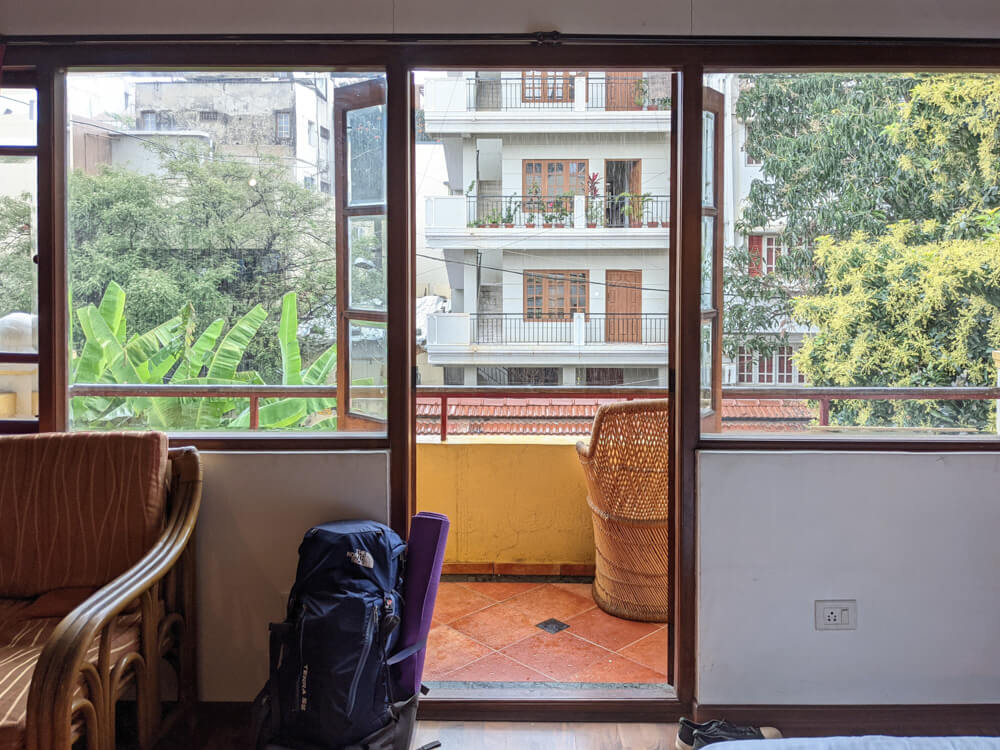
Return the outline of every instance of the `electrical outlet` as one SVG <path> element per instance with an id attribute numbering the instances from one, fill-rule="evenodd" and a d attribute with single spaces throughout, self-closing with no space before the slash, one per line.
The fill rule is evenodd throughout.
<path id="1" fill-rule="evenodd" d="M 815 630 L 853 630 L 857 628 L 857 600 L 815 600 Z"/>

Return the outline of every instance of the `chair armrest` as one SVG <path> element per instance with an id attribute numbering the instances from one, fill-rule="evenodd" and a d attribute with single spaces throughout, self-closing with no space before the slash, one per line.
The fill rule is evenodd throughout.
<path id="1" fill-rule="evenodd" d="M 110 674 L 111 628 L 121 613 L 135 601 L 152 590 L 177 564 L 193 534 L 201 502 L 201 469 L 197 453 L 192 447 L 170 450 L 172 476 L 170 513 L 162 533 L 154 545 L 135 565 L 101 588 L 62 619 L 43 649 L 35 669 L 29 691 L 27 711 L 27 747 L 33 750 L 52 750 L 70 747 L 74 691 L 82 674 L 92 694 L 96 691 L 104 694 L 104 700 L 115 700 L 108 693 L 109 686 L 105 683 Z M 103 635 L 96 670 L 86 664 L 86 656 L 97 635 Z M 154 612 L 152 600 L 147 597 L 141 608 L 143 620 L 147 620 Z M 142 622 L 144 632 L 156 634 L 155 626 L 150 632 L 149 623 Z M 95 705 L 96 714 L 99 718 L 106 707 Z"/>
<path id="2" fill-rule="evenodd" d="M 590 449 L 588 443 L 579 440 L 576 444 L 576 448 L 578 455 L 582 457 L 589 458 L 590 456 Z"/>

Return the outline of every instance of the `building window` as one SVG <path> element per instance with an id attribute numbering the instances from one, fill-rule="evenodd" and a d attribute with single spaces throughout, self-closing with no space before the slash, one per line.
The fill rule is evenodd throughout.
<path id="1" fill-rule="evenodd" d="M 148 131 L 153 131 L 157 130 L 157 112 L 150 110 L 141 112 L 140 121 L 140 129 Z"/>
<path id="2" fill-rule="evenodd" d="M 759 355 L 743 347 L 739 347 L 737 362 L 738 383 L 749 385 L 793 385 L 805 383 L 805 376 L 798 371 L 793 359 L 794 349 L 790 346 L 776 347 L 770 355 Z"/>
<path id="3" fill-rule="evenodd" d="M 311 189 L 315 188 L 315 178 L 312 176 L 305 176 L 303 183 L 306 188 Z"/>
<path id="4" fill-rule="evenodd" d="M 522 76 L 522 101 L 544 103 L 572 102 L 574 98 L 574 73 L 559 71 L 523 71 Z"/>
<path id="5" fill-rule="evenodd" d="M 749 261 L 749 275 L 754 276 L 760 276 L 775 272 L 778 258 L 782 255 L 783 248 L 777 235 L 769 234 L 755 234 L 748 237 Z"/>
<path id="6" fill-rule="evenodd" d="M 291 113 L 287 111 L 279 111 L 275 113 L 276 131 L 276 139 L 279 141 L 286 141 L 291 139 Z"/>
<path id="7" fill-rule="evenodd" d="M 325 181 L 321 181 L 320 186 L 321 192 L 328 194 L 332 193 L 331 192 L 331 183 Z"/>
<path id="8" fill-rule="evenodd" d="M 320 126 L 319 131 L 321 139 L 325 140 L 329 140 L 330 136 L 330 132 L 328 128 Z"/>
<path id="9" fill-rule="evenodd" d="M 587 313 L 589 300 L 588 287 L 589 271 L 528 271 L 524 277 L 524 316 L 526 320 L 550 318 L 568 318 L 575 312 Z"/>
<path id="10" fill-rule="evenodd" d="M 588 164 L 588 160 L 532 160 L 526 159 L 522 161 L 524 195 L 557 196 L 566 194 L 585 195 Z"/>
<path id="11" fill-rule="evenodd" d="M 219 112 L 212 110 L 205 111 L 199 111 L 199 121 L 204 122 L 214 121 L 218 121 L 220 116 Z"/>
<path id="12" fill-rule="evenodd" d="M 316 123 L 312 121 L 308 121 L 307 126 L 307 138 L 309 146 L 316 146 Z"/>

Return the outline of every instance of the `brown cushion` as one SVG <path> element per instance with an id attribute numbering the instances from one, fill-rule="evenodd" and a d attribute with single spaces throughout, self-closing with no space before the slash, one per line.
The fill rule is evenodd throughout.
<path id="1" fill-rule="evenodd" d="M 136 433 L 82 433 L 0 437 L 0 540 L 0 597 L 33 598 L 55 589 L 100 587 L 127 570 L 150 548 L 162 529 L 168 463 L 166 434 L 155 432 Z"/>
<path id="2" fill-rule="evenodd" d="M 25 732 L 28 692 L 35 667 L 42 650 L 61 619 L 57 617 L 27 619 L 25 615 L 32 603 L 24 600 L 0 600 L 0 750 L 23 750 L 25 746 Z M 111 659 L 113 663 L 124 654 L 139 648 L 138 615 L 121 616 L 111 638 Z M 97 662 L 101 640 L 99 636 L 87 653 L 87 659 L 93 663 Z M 76 690 L 82 693 L 82 686 L 78 684 Z M 81 728 L 74 725 L 74 735 Z"/>

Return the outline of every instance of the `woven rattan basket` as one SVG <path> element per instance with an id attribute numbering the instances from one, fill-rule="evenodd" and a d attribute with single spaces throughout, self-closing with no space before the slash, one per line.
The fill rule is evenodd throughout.
<path id="1" fill-rule="evenodd" d="M 596 415 L 589 446 L 580 441 L 577 448 L 589 490 L 588 504 L 592 512 L 596 553 L 596 569 L 593 593 L 596 603 L 609 614 L 626 619 L 653 622 L 671 622 L 669 575 L 669 509 L 670 495 L 668 463 L 669 435 L 669 401 L 665 400 L 641 400 L 603 405 Z"/>

